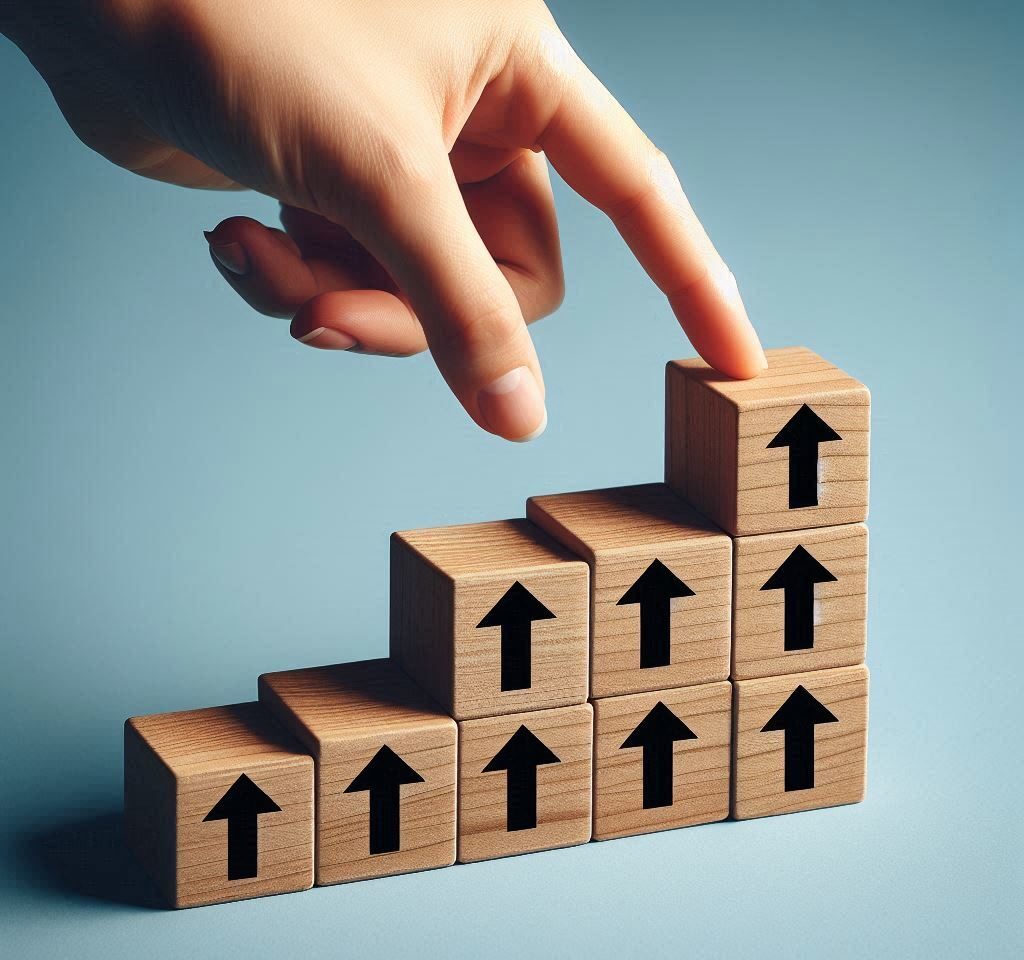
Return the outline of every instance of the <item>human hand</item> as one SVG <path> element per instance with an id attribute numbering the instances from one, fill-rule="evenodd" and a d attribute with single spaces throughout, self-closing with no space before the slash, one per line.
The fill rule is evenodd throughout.
<path id="1" fill-rule="evenodd" d="M 303 0 L 15 0 L 21 16 L 0 24 L 35 62 L 79 138 L 115 163 L 142 175 L 188 186 L 255 189 L 281 201 L 283 232 L 242 217 L 225 220 L 207 235 L 215 263 L 233 288 L 260 313 L 292 318 L 291 336 L 314 347 L 406 356 L 428 347 L 451 389 L 479 426 L 508 439 L 530 439 L 546 425 L 543 378 L 526 324 L 554 311 L 564 294 L 558 232 L 545 156 L 574 190 L 607 213 L 670 304 L 700 355 L 730 377 L 751 378 L 767 364 L 732 277 L 692 210 L 668 161 L 574 53 L 541 0 Z"/>

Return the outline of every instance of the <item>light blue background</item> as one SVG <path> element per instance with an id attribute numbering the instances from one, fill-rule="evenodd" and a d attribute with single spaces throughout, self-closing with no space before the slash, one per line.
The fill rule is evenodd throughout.
<path id="1" fill-rule="evenodd" d="M 259 672 L 383 654 L 386 648 L 386 548 L 390 530 L 520 514 L 527 495 L 661 477 L 663 363 L 692 352 L 664 304 L 604 219 L 557 185 L 569 289 L 564 308 L 534 329 L 549 385 L 550 429 L 532 446 L 504 445 L 473 428 L 425 357 L 403 361 L 309 352 L 291 342 L 282 323 L 252 315 L 211 268 L 201 230 L 237 212 L 273 220 L 273 204 L 257 196 L 196 194 L 130 177 L 84 149 L 66 129 L 43 84 L 13 47 L 0 40 L 0 439 L 0 640 L 3 652 L 3 948 L 4 957 L 357 956 L 1009 956 L 1022 948 L 1020 653 L 1021 300 L 1022 10 L 1020 3 L 558 2 L 554 8 L 574 44 L 679 166 L 694 203 L 739 279 L 751 313 L 768 345 L 808 344 L 866 382 L 873 391 L 870 786 L 866 804 L 782 818 L 718 825 L 176 914 L 131 905 L 137 875 L 117 841 L 124 717 L 252 698 Z"/>

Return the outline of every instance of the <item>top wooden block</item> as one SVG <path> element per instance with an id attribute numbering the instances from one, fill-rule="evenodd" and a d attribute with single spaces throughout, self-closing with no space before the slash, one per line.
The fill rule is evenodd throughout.
<path id="1" fill-rule="evenodd" d="M 584 703 L 587 697 L 589 591 L 587 566 L 525 519 L 510 520 L 394 533 L 391 546 L 391 655 L 406 672 L 458 720 Z"/>
<path id="2" fill-rule="evenodd" d="M 739 536 L 865 521 L 868 502 L 870 396 L 867 387 L 804 347 L 767 350 L 769 368 L 755 379 L 740 382 L 723 376 L 698 359 L 669 362 L 666 373 L 666 482 L 733 536 Z"/>

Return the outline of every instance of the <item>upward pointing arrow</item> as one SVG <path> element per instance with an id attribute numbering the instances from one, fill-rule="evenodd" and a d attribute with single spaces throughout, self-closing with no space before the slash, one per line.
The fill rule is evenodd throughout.
<path id="1" fill-rule="evenodd" d="M 671 602 L 672 598 L 693 596 L 694 592 L 665 565 L 656 558 L 618 601 L 617 605 L 639 604 L 640 610 L 640 668 L 649 668 L 669 665 L 671 657 Z"/>
<path id="2" fill-rule="evenodd" d="M 527 589 L 517 580 L 478 624 L 477 629 L 500 626 L 500 689 L 504 691 L 526 689 L 530 688 L 532 682 L 531 673 L 532 622 L 536 620 L 555 619 L 555 615 L 549 610 Z"/>
<path id="3" fill-rule="evenodd" d="M 506 832 L 535 828 L 537 824 L 537 766 L 561 763 L 560 759 L 524 725 L 521 725 L 483 770 L 484 773 L 506 771 Z"/>
<path id="4" fill-rule="evenodd" d="M 660 700 L 649 712 L 622 744 L 620 749 L 641 747 L 643 751 L 643 808 L 648 809 L 673 805 L 673 790 L 674 742 L 697 739 L 697 735 Z"/>
<path id="5" fill-rule="evenodd" d="M 345 793 L 369 792 L 369 851 L 371 855 L 396 851 L 400 849 L 400 787 L 405 784 L 424 782 L 423 777 L 385 744 L 378 751 L 346 789 Z"/>
<path id="6" fill-rule="evenodd" d="M 818 445 L 823 442 L 837 441 L 843 438 L 815 413 L 808 405 L 804 403 L 773 439 L 767 445 L 767 449 L 789 447 L 789 509 L 818 506 Z"/>
<path id="7" fill-rule="evenodd" d="M 784 593 L 784 651 L 812 649 L 814 645 L 814 606 L 815 584 L 836 581 L 836 577 L 805 549 L 802 545 L 798 545 L 783 563 L 760 589 L 766 591 L 782 589 Z"/>
<path id="8" fill-rule="evenodd" d="M 837 718 L 800 684 L 765 725 L 760 732 L 784 731 L 784 788 L 786 792 L 813 788 L 815 781 L 815 725 L 838 722 Z"/>
<path id="9" fill-rule="evenodd" d="M 204 818 L 204 822 L 228 820 L 228 880 L 235 880 L 256 877 L 258 872 L 258 828 L 257 819 L 260 814 L 279 812 L 281 808 L 246 775 L 242 773 Z"/>

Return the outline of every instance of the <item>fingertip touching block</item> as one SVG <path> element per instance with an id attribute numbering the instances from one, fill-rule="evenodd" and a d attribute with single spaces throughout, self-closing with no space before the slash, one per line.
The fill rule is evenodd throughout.
<path id="1" fill-rule="evenodd" d="M 731 380 L 697 359 L 669 362 L 666 373 L 666 481 L 671 487 L 733 536 L 739 536 L 865 521 L 868 504 L 870 398 L 867 387 L 804 347 L 767 350 L 768 369 L 752 380 Z"/>
<path id="2" fill-rule="evenodd" d="M 729 675 L 731 595 L 731 539 L 661 483 L 529 498 L 527 517 L 588 562 L 591 580 L 591 697 L 596 698 L 723 680 Z"/>
<path id="3" fill-rule="evenodd" d="M 391 656 L 454 717 L 460 720 L 585 702 L 587 697 L 589 589 L 587 566 L 528 521 L 521 519 L 394 533 L 391 542 Z"/>
<path id="4" fill-rule="evenodd" d="M 317 788 L 316 883 L 322 885 L 451 865 L 455 858 L 456 774 L 457 731 L 455 722 L 446 715 L 391 662 L 383 659 L 268 674 L 259 678 L 260 699 L 313 754 L 318 767 Z"/>
<path id="5" fill-rule="evenodd" d="M 865 795 L 868 700 L 868 670 L 862 665 L 734 682 L 734 762 L 732 816 L 743 819 L 787 813 L 862 801 Z"/>
<path id="6" fill-rule="evenodd" d="M 745 679 L 859 664 L 865 660 L 867 603 L 868 533 L 865 524 L 854 524 L 736 538 L 734 544 L 733 679 Z"/>
<path id="7" fill-rule="evenodd" d="M 593 712 L 589 704 L 459 722 L 459 799 L 458 860 L 464 863 L 584 843 L 591 837 Z"/>
<path id="8" fill-rule="evenodd" d="M 313 883 L 314 763 L 257 702 L 132 718 L 124 723 L 126 840 L 171 906 L 188 907 L 308 889 Z"/>
<path id="9" fill-rule="evenodd" d="M 729 815 L 732 711 L 732 685 L 723 682 L 594 700 L 594 838 L 600 840 L 723 820 Z"/>

